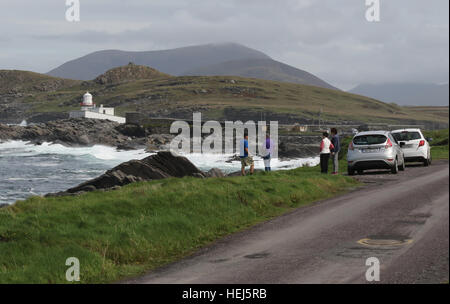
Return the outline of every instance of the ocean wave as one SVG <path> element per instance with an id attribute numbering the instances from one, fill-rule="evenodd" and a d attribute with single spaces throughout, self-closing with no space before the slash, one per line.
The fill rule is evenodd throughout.
<path id="1" fill-rule="evenodd" d="M 99 160 L 108 160 L 127 161 L 131 159 L 142 159 L 152 154 L 145 152 L 144 149 L 128 151 L 118 151 L 116 148 L 102 145 L 95 145 L 91 147 L 69 147 L 58 144 L 54 144 L 47 142 L 45 142 L 40 145 L 34 145 L 24 141 L 8 141 L 0 144 L 0 154 L 18 157 L 26 157 L 42 155 L 58 155 L 81 156 L 90 156 Z"/>

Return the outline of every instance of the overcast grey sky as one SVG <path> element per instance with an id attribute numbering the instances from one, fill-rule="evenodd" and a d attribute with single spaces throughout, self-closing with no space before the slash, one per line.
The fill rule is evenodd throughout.
<path id="1" fill-rule="evenodd" d="M 131 0 L 81 0 L 81 22 L 70 23 L 65 20 L 66 0 L 0 0 L 0 69 L 17 69 L 46 72 L 69 60 L 103 49 L 140 50 L 155 50 L 209 43 L 226 42 L 237 42 L 264 52 L 274 59 L 308 71 L 343 89 L 348 89 L 360 83 L 417 82 L 447 83 L 449 76 L 449 0 L 381 0 L 381 22 L 369 23 L 365 18 L 365 0 Z"/>

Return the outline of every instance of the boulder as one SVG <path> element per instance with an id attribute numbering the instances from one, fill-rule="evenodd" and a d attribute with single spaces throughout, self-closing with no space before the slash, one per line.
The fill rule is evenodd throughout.
<path id="1" fill-rule="evenodd" d="M 206 177 L 225 177 L 225 175 L 220 169 L 216 168 L 214 168 L 210 169 L 207 173 L 206 171 Z"/>
<path id="2" fill-rule="evenodd" d="M 185 157 L 175 155 L 170 152 L 160 152 L 155 155 L 150 156 L 142 160 L 133 160 L 123 163 L 108 171 L 104 174 L 92 180 L 88 181 L 66 191 L 68 193 L 86 192 L 104 189 L 117 189 L 117 187 L 136 182 L 175 177 L 193 176 L 194 177 L 205 177 L 207 176 L 194 165 Z"/>

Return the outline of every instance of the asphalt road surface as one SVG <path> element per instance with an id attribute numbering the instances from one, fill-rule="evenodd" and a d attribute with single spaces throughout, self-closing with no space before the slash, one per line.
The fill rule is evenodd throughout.
<path id="1" fill-rule="evenodd" d="M 411 166 L 396 176 L 386 172 L 369 173 L 355 177 L 364 182 L 365 186 L 347 194 L 296 210 L 288 214 L 257 226 L 247 231 L 230 236 L 199 252 L 192 256 L 125 283 L 184 283 L 188 284 L 205 283 L 211 284 L 282 283 L 367 283 L 366 273 L 369 268 L 366 264 L 367 258 L 374 257 L 380 261 L 380 283 L 444 283 L 449 281 L 449 166 L 447 161 L 439 161 L 428 167 Z"/>

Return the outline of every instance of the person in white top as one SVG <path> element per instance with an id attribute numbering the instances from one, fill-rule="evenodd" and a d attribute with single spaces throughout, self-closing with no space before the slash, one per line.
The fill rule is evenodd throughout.
<path id="1" fill-rule="evenodd" d="M 320 147 L 320 161 L 321 173 L 327 174 L 328 172 L 328 165 L 330 157 L 331 151 L 334 147 L 330 140 L 328 138 L 329 134 L 325 131 L 322 135 L 322 141 Z"/>

